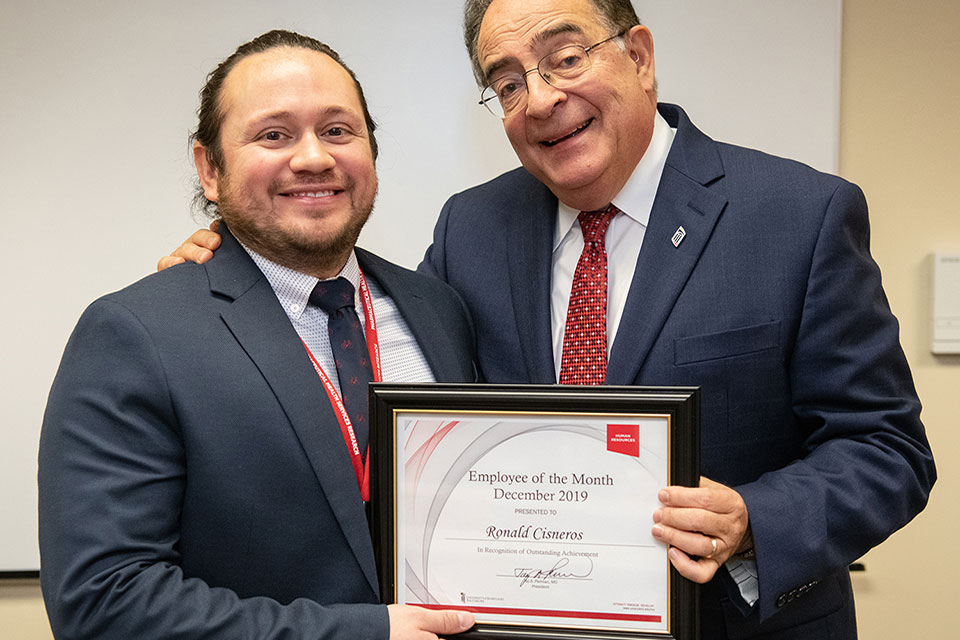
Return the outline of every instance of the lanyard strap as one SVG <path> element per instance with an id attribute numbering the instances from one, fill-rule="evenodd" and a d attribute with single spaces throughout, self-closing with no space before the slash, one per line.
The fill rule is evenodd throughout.
<path id="1" fill-rule="evenodd" d="M 369 451 L 361 455 L 352 424 L 339 392 L 305 342 L 301 340 L 335 411 L 346 444 L 357 479 L 363 501 L 369 501 Z M 371 295 L 364 276 L 361 271 L 360 278 L 360 291 L 365 320 L 365 336 L 371 363 L 374 382 L 381 382 L 382 373 L 377 330 Z"/>

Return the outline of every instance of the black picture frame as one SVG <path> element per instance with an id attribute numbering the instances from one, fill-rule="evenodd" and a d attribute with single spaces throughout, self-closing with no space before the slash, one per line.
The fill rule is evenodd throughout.
<path id="1" fill-rule="evenodd" d="M 669 485 L 698 486 L 700 476 L 699 389 L 695 387 L 628 387 L 606 386 L 453 384 L 405 384 L 377 383 L 370 385 L 370 525 L 383 603 L 390 604 L 397 601 L 398 585 L 394 559 L 397 550 L 394 479 L 396 475 L 396 415 L 403 412 L 526 412 L 550 414 L 564 413 L 577 414 L 591 413 L 615 416 L 619 414 L 650 414 L 669 417 Z M 682 577 L 670 566 L 667 631 L 626 631 L 619 629 L 584 629 L 490 623 L 481 623 L 457 637 L 479 640 L 519 637 L 540 640 L 581 639 L 602 640 L 656 638 L 671 640 L 695 640 L 699 638 L 699 590 L 697 585 Z"/>

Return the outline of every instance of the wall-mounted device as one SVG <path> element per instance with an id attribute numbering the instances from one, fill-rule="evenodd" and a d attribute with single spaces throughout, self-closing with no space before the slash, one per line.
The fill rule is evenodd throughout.
<path id="1" fill-rule="evenodd" d="M 952 253 L 936 252 L 933 257 L 933 330 L 932 353 L 937 354 L 960 354 L 960 253 Z"/>

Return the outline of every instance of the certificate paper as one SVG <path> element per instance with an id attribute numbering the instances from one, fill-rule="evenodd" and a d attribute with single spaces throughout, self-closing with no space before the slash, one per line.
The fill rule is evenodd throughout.
<path id="1" fill-rule="evenodd" d="M 643 633 L 645 637 L 673 636 L 671 583 L 680 579 L 671 572 L 665 546 L 650 535 L 659 489 L 671 483 L 671 434 L 676 419 L 672 412 L 485 410 L 480 409 L 440 410 L 414 407 L 391 410 L 391 480 L 377 483 L 393 501 L 391 522 L 377 521 L 391 530 L 391 558 L 381 558 L 394 578 L 391 601 L 437 609 L 464 609 L 473 612 L 478 623 L 529 628 Z"/>

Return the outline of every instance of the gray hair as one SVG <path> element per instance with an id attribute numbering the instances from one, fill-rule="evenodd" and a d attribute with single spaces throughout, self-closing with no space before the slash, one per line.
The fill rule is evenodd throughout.
<path id="1" fill-rule="evenodd" d="M 487 80 L 480 65 L 477 52 L 480 27 L 484 16 L 493 0 L 466 0 L 464 6 L 464 20 L 463 24 L 464 40 L 472 65 L 475 78 L 478 86 L 484 86 Z M 598 16 L 604 24 L 613 33 L 625 31 L 634 26 L 641 24 L 630 0 L 589 0 L 594 6 Z"/>

